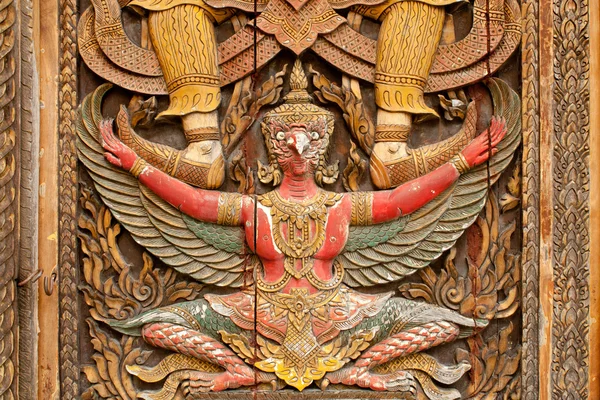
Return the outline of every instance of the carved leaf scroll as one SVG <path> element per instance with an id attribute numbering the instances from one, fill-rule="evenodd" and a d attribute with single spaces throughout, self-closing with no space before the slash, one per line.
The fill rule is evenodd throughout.
<path id="1" fill-rule="evenodd" d="M 82 189 L 81 206 L 88 213 L 81 213 L 79 221 L 81 245 L 85 256 L 82 261 L 83 265 L 83 278 L 85 282 L 81 287 L 86 302 L 90 307 L 90 313 L 95 320 L 104 321 L 111 319 L 123 320 L 134 316 L 146 310 L 153 309 L 161 305 L 183 300 L 191 300 L 197 297 L 202 285 L 196 282 L 189 282 L 178 279 L 178 274 L 170 268 L 156 268 L 150 255 L 146 252 L 142 253 L 143 265 L 139 273 L 134 273 L 132 265 L 126 261 L 118 245 L 118 236 L 121 231 L 121 225 L 113 221 L 110 211 L 95 198 L 89 189 Z"/>
<path id="2" fill-rule="evenodd" d="M 80 201 L 83 211 L 79 217 L 79 236 L 84 255 L 82 277 L 85 283 L 80 286 L 92 317 L 87 320 L 90 334 L 95 352 L 92 357 L 94 365 L 83 365 L 82 370 L 92 386 L 81 396 L 85 400 L 92 400 L 105 398 L 127 400 L 137 399 L 137 390 L 134 385 L 131 374 L 127 373 L 126 366 L 143 364 L 153 352 L 143 350 L 141 340 L 125 335 L 118 340 L 112 337 L 98 322 L 105 322 L 110 319 L 122 320 L 163 305 L 185 300 L 192 300 L 198 297 L 203 286 L 199 283 L 186 281 L 175 271 L 169 268 L 157 267 L 148 253 L 142 253 L 143 265 L 139 272 L 135 272 L 133 265 L 127 262 L 120 249 L 118 237 L 121 231 L 121 225 L 114 222 L 110 210 L 95 197 L 90 189 L 82 187 Z"/>
<path id="3" fill-rule="evenodd" d="M 238 193 L 244 193 L 251 194 L 255 193 L 254 176 L 250 168 L 247 163 L 246 157 L 244 156 L 243 152 L 238 150 L 234 153 L 229 165 L 229 174 L 232 180 L 238 183 Z"/>
<path id="4" fill-rule="evenodd" d="M 520 170 L 520 165 L 518 165 L 514 168 L 512 176 L 509 179 L 507 186 L 508 192 L 502 195 L 499 202 L 502 212 L 506 212 L 515 208 L 520 204 L 521 187 Z"/>
<path id="5" fill-rule="evenodd" d="M 367 114 L 362 101 L 349 89 L 345 87 L 337 85 L 331 82 L 324 76 L 309 66 L 309 71 L 313 76 L 313 84 L 317 90 L 314 93 L 322 103 L 326 103 L 330 102 L 334 103 L 342 110 L 344 119 L 351 133 L 363 151 L 370 156 L 374 143 L 374 126 L 373 122 Z"/>
<path id="6" fill-rule="evenodd" d="M 254 90 L 254 84 L 249 76 L 240 82 L 233 96 L 227 113 L 221 124 L 222 142 L 225 155 L 230 155 L 244 133 L 255 121 L 261 108 L 266 105 L 274 104 L 278 102 L 283 88 L 283 77 L 288 69 L 286 64 L 282 69 L 262 84 L 260 88 Z"/>
<path id="7" fill-rule="evenodd" d="M 499 398 L 500 394 L 517 389 L 519 377 L 514 375 L 519 367 L 521 352 L 520 346 L 515 346 L 511 341 L 510 336 L 513 331 L 513 326 L 512 323 L 499 331 L 499 335 L 490 337 L 487 341 L 483 340 L 480 334 L 467 340 L 469 351 L 457 349 L 457 361 L 468 361 L 472 367 L 471 372 L 472 379 L 467 389 L 463 394 L 463 398 L 478 400 L 490 400 Z"/>
<path id="8" fill-rule="evenodd" d="M 342 180 L 344 187 L 347 191 L 359 191 L 359 184 L 361 179 L 365 173 L 367 164 L 365 160 L 361 159 L 360 155 L 357 150 L 355 143 L 351 140 L 351 146 L 348 157 L 348 162 L 347 166 L 343 172 L 343 180 Z"/>
<path id="9" fill-rule="evenodd" d="M 126 366 L 134 364 L 143 364 L 153 352 L 140 349 L 140 339 L 124 335 L 120 340 L 114 339 L 105 331 L 91 317 L 87 321 L 92 339 L 92 344 L 96 352 L 93 356 L 96 365 L 85 365 L 82 369 L 88 380 L 92 385 L 82 396 L 82 400 L 94 400 L 98 398 L 110 399 L 133 400 L 137 398 L 137 391 L 134 385 L 132 377 L 127 371 Z"/>

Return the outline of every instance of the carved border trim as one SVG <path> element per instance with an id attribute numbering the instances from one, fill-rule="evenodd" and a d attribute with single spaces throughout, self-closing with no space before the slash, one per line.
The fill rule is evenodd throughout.
<path id="1" fill-rule="evenodd" d="M 38 213 L 39 157 L 39 89 L 34 52 L 33 33 L 33 0 L 19 0 L 19 69 L 20 73 L 19 98 L 20 102 L 19 119 L 19 145 L 20 151 L 19 168 L 20 174 L 19 181 L 19 250 L 18 281 L 24 281 L 37 271 L 38 265 L 37 251 L 38 241 Z M 37 381 L 37 318 L 38 284 L 32 280 L 18 288 L 19 347 L 18 358 L 18 398 L 24 400 L 32 400 L 37 398 L 37 386 L 31 383 Z"/>
<path id="2" fill-rule="evenodd" d="M 540 82 L 539 69 L 539 0 L 522 0 L 522 44 L 521 48 L 522 62 L 522 126 L 523 144 L 522 167 L 522 224 L 523 228 L 522 247 L 522 318 L 523 322 L 522 335 L 522 400 L 539 400 L 539 345 L 540 243 L 540 123 L 539 86 Z"/>
<path id="3" fill-rule="evenodd" d="M 553 137 L 554 141 L 553 158 L 553 269 L 554 279 L 552 329 L 552 363 L 551 370 L 552 398 L 568 398 L 587 399 L 589 394 L 589 365 L 590 265 L 589 261 L 590 243 L 590 233 L 589 186 L 590 182 L 589 159 L 590 100 L 589 65 L 590 56 L 589 39 L 589 0 L 575 0 L 565 1 L 553 0 L 553 17 L 554 76 L 553 89 Z"/>
<path id="4" fill-rule="evenodd" d="M 59 106 L 58 114 L 59 132 L 59 211 L 58 261 L 59 315 L 59 374 L 61 399 L 74 399 L 79 397 L 79 350 L 77 285 L 78 279 L 77 248 L 77 222 L 76 218 L 77 204 L 77 157 L 75 145 L 75 126 L 77 103 L 77 46 L 76 38 L 77 4 L 76 0 L 59 0 L 59 44 L 60 48 Z"/>
<path id="5" fill-rule="evenodd" d="M 17 293 L 16 278 L 18 263 L 18 206 L 17 202 L 18 180 L 17 166 L 19 155 L 18 139 L 16 121 L 18 108 L 16 94 L 18 74 L 15 74 L 17 65 L 18 50 L 15 46 L 15 42 L 18 37 L 18 24 L 13 21 L 0 35 L 1 42 L 8 48 L 0 62 L 4 67 L 4 71 L 0 76 L 0 86 L 2 90 L 0 98 L 1 107 L 0 132 L 0 313 L 0 369 L 0 397 L 9 399 L 17 397 L 17 387 L 16 370 L 18 365 L 17 354 L 17 343 L 18 337 L 16 313 L 17 309 L 16 297 Z M 5 17 L 17 14 L 17 7 L 12 0 L 2 11 L 4 15 L 3 24 L 11 20 Z"/>

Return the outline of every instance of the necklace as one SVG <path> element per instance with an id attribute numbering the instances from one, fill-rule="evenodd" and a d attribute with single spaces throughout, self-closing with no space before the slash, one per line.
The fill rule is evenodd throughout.
<path id="1" fill-rule="evenodd" d="M 312 257 L 323 245 L 325 238 L 325 226 L 327 219 L 327 207 L 334 206 L 344 195 L 319 190 L 314 197 L 300 202 L 293 202 L 283 198 L 276 190 L 257 197 L 261 204 L 266 207 L 270 207 L 272 220 L 272 233 L 275 244 L 286 256 L 284 263 L 284 274 L 278 281 L 270 283 L 265 282 L 259 277 L 258 286 L 266 292 L 276 292 L 282 289 L 292 277 L 299 279 L 306 277 L 313 286 L 319 289 L 330 289 L 336 287 L 341 281 L 343 270 L 339 264 L 335 262 L 335 277 L 330 281 L 324 282 L 314 274 L 313 267 L 314 261 Z M 295 269 L 298 264 L 302 265 L 300 269 Z M 287 238 L 283 233 L 287 230 Z"/>
<path id="2" fill-rule="evenodd" d="M 342 198 L 342 194 L 338 194 L 320 190 L 313 198 L 298 202 L 292 202 L 282 197 L 277 190 L 258 197 L 261 204 L 270 208 L 272 220 L 272 233 L 276 245 L 285 255 L 294 259 L 302 259 L 313 256 L 321 247 L 325 239 L 325 228 L 327 213 L 327 207 L 333 206 Z M 283 223 L 287 223 L 287 239 L 283 233 Z M 314 224 L 314 229 L 311 229 L 311 220 Z M 303 270 L 307 263 L 303 263 Z"/>

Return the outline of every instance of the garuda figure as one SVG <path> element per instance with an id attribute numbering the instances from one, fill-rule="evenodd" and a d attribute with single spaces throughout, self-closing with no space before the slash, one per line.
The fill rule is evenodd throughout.
<path id="1" fill-rule="evenodd" d="M 506 104 L 518 105 L 517 96 L 499 81 L 490 81 L 497 117 L 493 118 L 489 129 L 470 142 L 461 152 L 440 167 L 395 189 L 372 192 L 335 193 L 323 190 L 318 183 L 327 164 L 327 150 L 334 131 L 334 114 L 313 104 L 306 90 L 306 76 L 297 62 L 284 103 L 265 115 L 261 127 L 269 154 L 271 179 L 276 189 L 261 195 L 246 195 L 195 188 L 156 169 L 113 135 L 112 120 L 102 120 L 99 103 L 108 86 L 104 85 L 84 101 L 78 133 L 80 158 L 89 172 L 102 199 L 135 240 L 173 268 L 204 283 L 241 289 L 229 295 L 205 294 L 204 299 L 181 303 L 146 312 L 130 320 L 112 322 L 111 327 L 130 335 L 141 335 L 149 344 L 178 353 L 176 359 L 170 356 L 152 370 L 133 365 L 129 370 L 143 380 L 157 381 L 172 373 L 185 372 L 178 379 L 187 381 L 190 390 L 217 391 L 268 382 L 283 382 L 301 391 L 316 380 L 324 390 L 328 384 L 356 385 L 375 390 L 415 391 L 415 375 L 430 398 L 457 398 L 457 391 L 433 386 L 430 378 L 446 384 L 455 382 L 471 367 L 465 363 L 447 367 L 420 352 L 473 334 L 488 325 L 485 320 L 467 318 L 455 312 L 428 304 L 395 297 L 391 293 L 369 294 L 359 291 L 361 287 L 397 281 L 425 266 L 453 245 L 482 209 L 489 186 L 510 161 L 520 139 L 518 120 Z"/>

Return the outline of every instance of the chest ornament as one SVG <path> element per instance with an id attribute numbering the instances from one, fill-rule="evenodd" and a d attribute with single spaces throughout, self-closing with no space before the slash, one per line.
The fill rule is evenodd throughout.
<path id="1" fill-rule="evenodd" d="M 323 245 L 325 238 L 325 226 L 327 219 L 327 209 L 340 201 L 343 195 L 324 191 L 320 191 L 312 198 L 302 202 L 292 202 L 283 198 L 277 191 L 272 191 L 259 197 L 259 201 L 264 207 L 269 207 L 272 220 L 272 233 L 276 246 L 288 257 L 295 259 L 303 259 L 313 256 Z M 303 263 L 303 269 L 311 267 Z"/>

